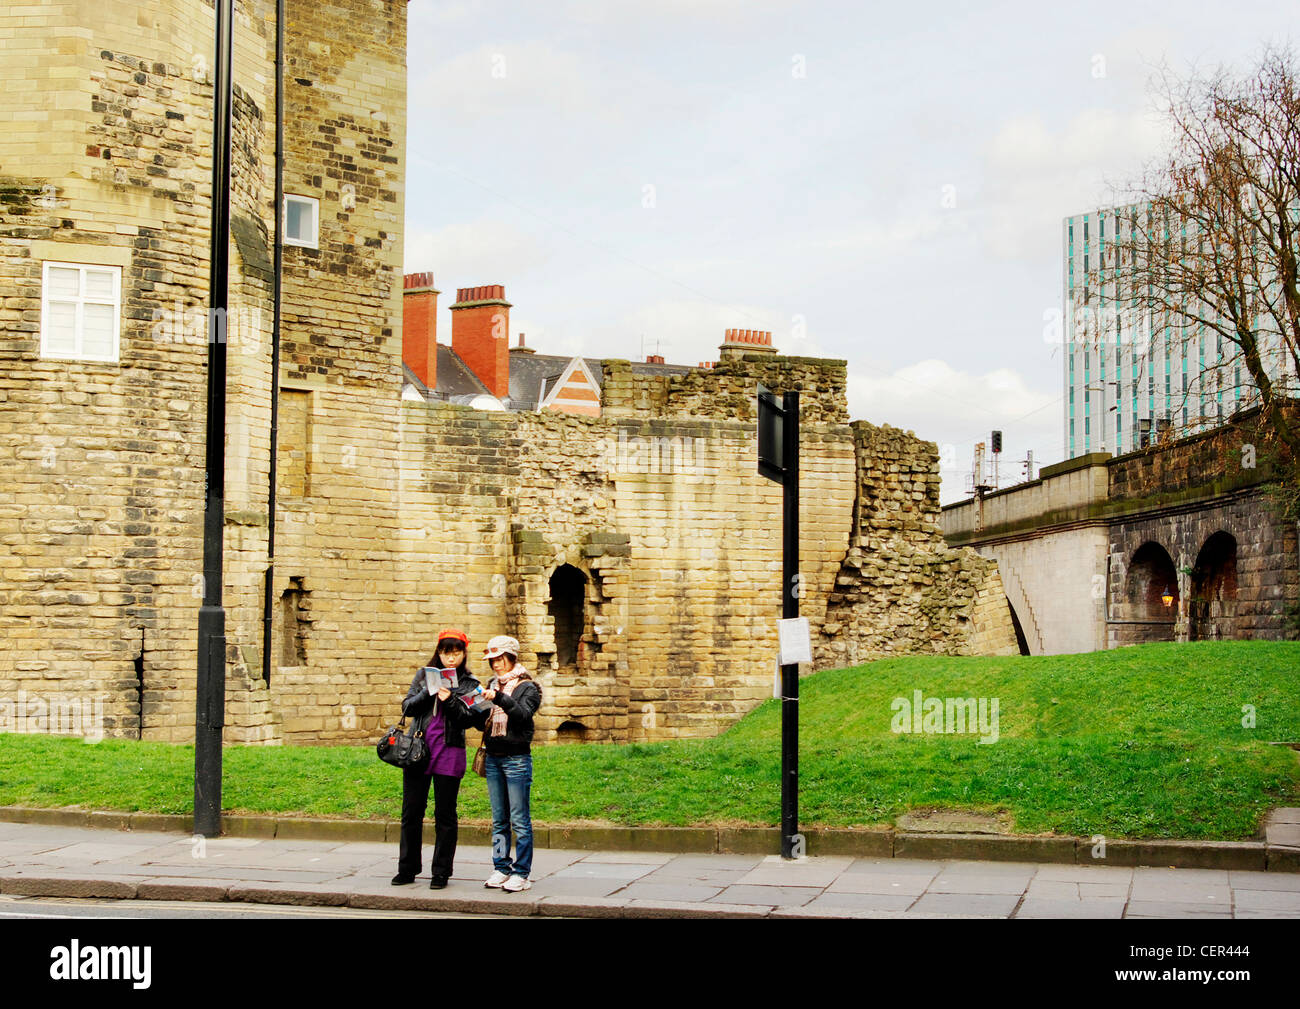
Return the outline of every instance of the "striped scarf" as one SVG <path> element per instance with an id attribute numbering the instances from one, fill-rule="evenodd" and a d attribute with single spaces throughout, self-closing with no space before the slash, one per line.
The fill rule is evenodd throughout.
<path id="1" fill-rule="evenodd" d="M 497 685 L 495 689 L 511 696 L 520 683 L 531 678 L 523 665 L 517 663 L 511 671 L 503 675 L 497 677 Z M 508 715 L 504 709 L 494 703 L 490 718 L 490 736 L 505 736 L 507 732 Z"/>

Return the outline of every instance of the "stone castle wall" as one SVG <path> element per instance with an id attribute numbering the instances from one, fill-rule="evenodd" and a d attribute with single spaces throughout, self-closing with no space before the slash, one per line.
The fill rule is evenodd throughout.
<path id="1" fill-rule="evenodd" d="M 9 95 L 0 124 L 0 282 L 7 287 L 0 309 L 0 459 L 14 462 L 0 490 L 0 635 L 0 692 L 50 692 L 52 683 L 105 698 L 106 731 L 163 740 L 192 737 L 197 610 L 202 593 L 202 532 L 211 149 L 213 7 L 210 0 L 182 0 L 151 6 L 105 0 L 50 8 L 39 19 L 0 16 L 0 79 Z M 402 196 L 398 164 L 405 119 L 405 2 L 346 0 L 326 7 L 290 0 L 286 86 L 287 191 L 321 198 L 321 251 L 285 248 L 285 304 L 284 337 L 285 376 L 313 390 L 321 440 L 330 443 L 327 387 L 348 382 L 371 389 L 370 403 L 348 399 L 333 419 L 350 428 L 353 410 L 392 407 L 400 388 L 399 291 Z M 261 604 L 266 566 L 270 380 L 270 238 L 274 225 L 274 4 L 268 0 L 238 0 L 234 27 L 231 272 L 228 362 L 226 587 L 229 637 L 226 738 L 236 742 L 280 739 L 277 708 L 261 677 Z M 47 260 L 119 267 L 123 286 L 119 359 L 111 364 L 40 358 L 41 266 Z M 341 214 L 338 179 L 353 184 L 358 208 Z M 321 49 L 322 37 L 348 41 Z"/>
<path id="2" fill-rule="evenodd" d="M 345 0 L 326 6 L 289 0 L 285 191 L 320 199 L 319 249 L 285 247 L 270 682 L 263 680 L 271 393 L 270 237 L 273 231 L 273 5 L 254 0 L 238 4 L 226 488 L 227 740 L 233 742 L 365 742 L 392 720 L 414 669 L 429 659 L 440 627 L 459 623 L 473 638 L 471 666 L 487 636 L 514 633 L 546 690 L 539 740 L 647 740 L 713 734 L 771 694 L 781 582 L 780 487 L 756 475 L 755 387 L 802 389 L 801 611 L 813 621 L 818 666 L 891 651 L 996 651 L 1005 646 L 1005 603 L 986 564 L 936 544 L 931 503 L 938 486 L 933 444 L 847 421 L 844 362 L 743 353 L 687 375 L 635 376 L 626 362 L 606 363 L 603 418 L 487 411 L 400 401 L 405 2 Z M 192 738 L 202 547 L 207 274 L 212 85 L 204 63 L 212 35 L 211 3 L 178 0 L 153 10 L 106 0 L 69 22 L 4 38 L 3 78 L 20 96 L 18 117 L 0 121 L 0 280 L 9 285 L 0 309 L 0 458 L 13 477 L 0 486 L 0 695 L 60 691 L 104 698 L 108 734 L 179 741 Z M 42 261 L 120 265 L 123 279 L 121 352 L 112 365 L 39 358 Z M 20 83 L 49 65 L 73 85 L 41 92 Z M 551 579 L 568 575 L 580 588 L 562 600 Z M 65 29 L 55 58 L 47 60 L 49 32 Z"/>
<path id="3" fill-rule="evenodd" d="M 1 658 L 0 689 L 103 695 L 107 732 L 181 739 L 192 725 L 193 673 L 201 566 L 205 343 L 202 311 L 207 291 L 212 88 L 211 83 L 212 7 L 196 0 L 152 7 L 108 0 L 100 3 L 54 6 L 34 18 L 6 18 L 0 78 L 7 94 L 0 151 L 0 281 L 6 288 L 0 319 L 0 457 L 8 463 L 0 494 L 0 522 L 7 523 L 0 579 L 0 632 L 8 648 Z M 49 260 L 116 267 L 121 269 L 120 355 L 113 364 L 40 358 L 42 264 Z M 252 124 L 267 107 L 267 3 L 241 3 L 234 28 L 237 137 L 234 207 L 246 215 L 259 213 L 271 164 Z M 234 343 L 253 351 L 266 332 L 250 309 L 264 294 L 233 259 L 231 318 L 252 320 L 232 333 Z M 230 374 L 234 399 L 258 368 L 235 360 Z M 265 435 L 245 446 L 247 459 L 266 458 Z M 233 677 L 229 696 L 235 721 L 245 703 Z"/>

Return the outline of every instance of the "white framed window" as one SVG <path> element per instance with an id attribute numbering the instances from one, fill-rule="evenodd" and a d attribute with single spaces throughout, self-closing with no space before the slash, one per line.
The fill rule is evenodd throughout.
<path id="1" fill-rule="evenodd" d="M 121 267 L 46 261 L 43 265 L 40 357 L 112 362 L 119 360 L 121 301 Z"/>
<path id="2" fill-rule="evenodd" d="M 314 198 L 297 195 L 286 194 L 284 208 L 284 236 L 283 240 L 286 245 L 313 248 L 318 248 L 319 201 Z"/>

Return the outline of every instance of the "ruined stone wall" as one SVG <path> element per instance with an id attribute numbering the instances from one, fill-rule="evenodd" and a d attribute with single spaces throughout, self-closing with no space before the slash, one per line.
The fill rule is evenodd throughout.
<path id="1" fill-rule="evenodd" d="M 805 424 L 843 424 L 848 422 L 846 393 L 847 363 L 843 360 L 781 356 L 763 353 L 751 353 L 722 358 L 712 369 L 697 369 L 682 375 L 633 374 L 629 363 L 610 359 L 605 362 L 602 396 L 603 415 L 612 418 L 628 416 L 699 416 L 732 419 L 752 423 L 756 421 L 756 389 L 759 384 L 776 393 L 795 388 L 801 392 L 800 415 Z"/>
<path id="2" fill-rule="evenodd" d="M 851 425 L 857 460 L 857 496 L 855 520 L 846 556 L 831 594 L 815 657 L 820 666 L 844 666 L 886 654 L 1016 654 L 1018 648 L 995 563 L 967 549 L 948 550 L 939 527 L 939 487 L 938 456 L 935 446 L 899 429 L 856 421 Z"/>
<path id="3" fill-rule="evenodd" d="M 454 406 L 408 404 L 403 407 L 401 515 L 410 540 L 402 562 L 420 581 L 399 587 L 396 598 L 413 602 L 429 633 L 446 623 L 461 623 L 472 638 L 471 666 L 488 675 L 477 655 L 487 637 L 506 632 L 521 639 L 522 661 L 538 675 L 547 702 L 538 718 L 538 739 L 626 740 L 711 735 L 769 696 L 776 659 L 776 622 L 780 612 L 781 489 L 757 475 L 753 425 L 718 419 L 599 419 L 552 413 L 492 414 Z M 853 457 L 847 426 L 809 427 L 805 432 L 801 550 L 806 583 L 802 610 L 818 623 L 841 558 L 852 511 Z M 354 686 L 361 666 L 374 670 L 371 698 L 353 698 L 360 718 L 385 709 L 399 678 L 428 656 L 411 652 L 409 624 L 405 646 L 379 655 L 374 643 L 352 663 Z M 551 578 L 567 564 L 585 579 L 580 652 L 574 664 L 559 661 Z M 339 721 L 328 711 L 309 715 L 306 691 L 286 716 L 286 740 L 294 741 L 311 726 L 323 732 Z M 314 592 L 312 614 L 323 615 L 338 604 Z M 392 626 L 392 641 L 399 643 L 402 629 Z M 317 662 L 321 644 L 308 644 Z"/>

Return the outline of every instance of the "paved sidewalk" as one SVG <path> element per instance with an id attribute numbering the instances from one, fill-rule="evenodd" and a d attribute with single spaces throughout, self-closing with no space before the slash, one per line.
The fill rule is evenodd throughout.
<path id="1" fill-rule="evenodd" d="M 489 849 L 476 844 L 459 848 L 456 874 L 446 890 L 429 891 L 427 874 L 410 886 L 394 887 L 389 881 L 396 868 L 397 844 L 233 837 L 203 839 L 174 834 L 0 822 L 0 894 L 266 903 L 584 917 L 892 917 L 1180 918 L 1300 917 L 1300 874 L 1274 872 L 822 856 L 784 863 L 778 856 L 536 850 L 532 889 L 512 895 L 482 887 L 490 868 Z"/>

